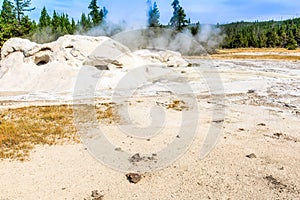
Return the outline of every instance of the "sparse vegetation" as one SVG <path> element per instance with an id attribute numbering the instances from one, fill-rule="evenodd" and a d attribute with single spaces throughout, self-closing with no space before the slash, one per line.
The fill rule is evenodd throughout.
<path id="1" fill-rule="evenodd" d="M 218 50 L 216 54 L 211 55 L 212 58 L 217 59 L 267 59 L 282 60 L 286 60 L 295 61 L 300 60 L 300 49 L 293 50 L 293 51 L 285 49 L 286 48 L 239 48 L 237 49 L 228 49 Z"/>
<path id="2" fill-rule="evenodd" d="M 167 109 L 172 109 L 177 111 L 188 110 L 188 107 L 187 107 L 185 102 L 181 100 L 173 100 L 173 102 L 172 102 L 167 105 Z"/>
<path id="3" fill-rule="evenodd" d="M 79 143 L 79 137 L 76 133 L 76 129 L 73 122 L 73 110 L 72 106 L 64 105 L 58 106 L 39 106 L 41 107 L 33 106 L 29 107 L 5 110 L 1 112 L 0 119 L 0 159 L 10 159 L 23 160 L 28 158 L 31 150 L 37 145 L 58 145 L 67 143 L 72 144 Z M 102 123 L 112 123 L 111 121 L 118 119 L 112 106 L 105 104 L 96 107 L 97 115 L 97 119 Z"/>

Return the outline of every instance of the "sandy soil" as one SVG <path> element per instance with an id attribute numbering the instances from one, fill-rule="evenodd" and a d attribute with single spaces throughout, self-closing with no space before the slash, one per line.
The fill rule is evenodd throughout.
<path id="1" fill-rule="evenodd" d="M 30 160 L 25 162 L 0 160 L 0 199 L 97 199 L 97 197 L 105 199 L 300 199 L 300 156 L 300 62 L 260 60 L 213 60 L 213 67 L 207 66 L 205 61 L 192 59 L 195 68 L 177 68 L 176 70 L 186 76 L 197 97 L 200 112 L 196 137 L 187 151 L 172 164 L 159 170 L 142 173 L 142 179 L 136 184 L 130 183 L 126 178 L 126 172 L 114 170 L 96 161 L 82 144 L 58 146 L 37 146 L 31 154 Z M 203 159 L 199 158 L 200 151 L 207 132 L 210 126 L 219 126 L 212 121 L 212 111 L 217 103 L 211 96 L 204 80 L 199 79 L 199 71 L 194 69 L 198 67 L 207 74 L 217 73 L 212 69 L 217 69 L 224 87 L 225 99 L 220 108 L 225 109 L 225 117 L 221 129 L 221 135 L 216 146 L 210 154 Z M 123 144 L 122 149 L 137 153 L 147 152 L 150 147 L 161 147 L 177 137 L 172 133 L 182 125 L 175 123 L 179 111 L 163 108 L 167 114 L 175 122 L 165 125 L 171 138 L 156 136 L 145 142 L 132 142 L 132 138 L 120 138 L 115 134 L 116 125 L 106 125 L 104 128 L 117 146 Z M 174 100 L 174 96 L 159 91 L 159 83 L 155 83 L 139 93 L 136 97 L 128 99 L 135 123 L 143 125 L 149 122 L 150 115 L 144 113 L 156 103 Z M 7 94 L 2 96 L 1 108 L 24 106 L 26 104 L 40 104 L 58 103 L 55 99 L 49 102 L 39 100 L 35 97 L 31 102 L 29 94 Z M 180 84 L 179 79 L 169 84 Z"/>

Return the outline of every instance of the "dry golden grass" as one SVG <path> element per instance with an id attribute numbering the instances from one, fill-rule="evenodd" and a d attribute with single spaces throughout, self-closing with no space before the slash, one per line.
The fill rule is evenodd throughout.
<path id="1" fill-rule="evenodd" d="M 114 123 L 118 123 L 120 122 L 120 118 L 116 111 L 116 105 L 113 103 L 102 103 L 97 106 L 96 105 L 97 120 L 103 122 L 101 123 L 106 123 L 110 124 Z"/>
<path id="2" fill-rule="evenodd" d="M 239 48 L 235 49 L 223 49 L 217 50 L 217 54 L 221 54 L 236 53 L 253 52 L 274 52 L 278 53 L 283 52 L 294 53 L 298 53 L 300 52 L 300 48 L 299 48 L 295 50 L 288 50 L 284 48 Z"/>
<path id="3" fill-rule="evenodd" d="M 227 49 L 217 50 L 217 53 L 211 55 L 211 58 L 218 59 L 250 59 L 271 60 L 279 60 L 296 61 L 300 60 L 300 56 L 299 55 L 295 55 L 295 53 L 300 53 L 300 49 L 293 50 L 289 50 L 282 48 L 241 48 L 239 49 Z M 263 54 L 254 54 L 252 53 L 265 53 Z M 244 54 L 239 54 L 242 53 Z"/>
<path id="4" fill-rule="evenodd" d="M 300 56 L 292 55 L 243 55 L 225 54 L 215 54 L 210 56 L 212 57 L 210 58 L 219 59 L 249 59 L 266 60 L 281 60 L 296 61 L 300 60 Z"/>
<path id="5" fill-rule="evenodd" d="M 188 108 L 185 104 L 185 102 L 181 100 L 173 100 L 173 102 L 167 105 L 167 109 L 173 109 L 177 111 L 187 110 Z"/>
<path id="6" fill-rule="evenodd" d="M 31 150 L 37 145 L 50 145 L 65 144 L 67 143 L 72 144 L 80 142 L 78 135 L 76 133 L 76 129 L 73 122 L 73 106 L 61 105 L 59 106 L 41 106 L 37 107 L 35 106 L 13 109 L 3 110 L 0 115 L 0 159 L 10 159 L 23 160 L 28 158 Z M 112 106 L 103 105 L 96 108 L 97 116 L 99 121 L 105 120 L 110 122 L 118 119 Z"/>

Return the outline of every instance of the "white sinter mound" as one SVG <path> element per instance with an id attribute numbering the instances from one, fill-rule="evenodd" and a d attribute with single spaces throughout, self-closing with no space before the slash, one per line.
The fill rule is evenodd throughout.
<path id="1" fill-rule="evenodd" d="M 50 94 L 69 93 L 73 91 L 79 71 L 84 67 L 90 68 L 90 70 L 103 71 L 105 75 L 105 82 L 104 87 L 110 88 L 117 84 L 118 80 L 130 70 L 145 65 L 160 65 L 166 67 L 188 66 L 188 64 L 179 53 L 170 51 L 160 51 L 154 52 L 147 50 L 140 50 L 136 52 L 132 52 L 125 46 L 107 37 L 99 37 L 77 36 L 66 35 L 51 43 L 43 44 L 37 44 L 26 39 L 14 38 L 7 41 L 3 46 L 1 52 L 0 83 L 0 92 L 48 93 Z M 148 69 L 143 72 L 138 75 L 147 76 Z M 138 78 L 145 79 L 145 77 L 136 77 Z"/>

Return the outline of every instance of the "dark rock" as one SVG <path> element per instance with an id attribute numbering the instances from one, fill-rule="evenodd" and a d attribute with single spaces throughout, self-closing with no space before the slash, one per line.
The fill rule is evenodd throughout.
<path id="1" fill-rule="evenodd" d="M 257 158 L 255 154 L 253 153 L 250 154 L 245 156 L 248 158 L 252 158 L 250 159 L 254 158 Z"/>
<path id="2" fill-rule="evenodd" d="M 274 133 L 273 135 L 277 137 L 278 138 L 279 138 L 284 135 L 281 133 Z"/>
<path id="3" fill-rule="evenodd" d="M 106 65 L 95 65 L 95 69 L 96 68 L 99 70 L 109 70 L 108 66 Z"/>
<path id="4" fill-rule="evenodd" d="M 139 153 L 137 153 L 133 155 L 129 160 L 129 161 L 133 163 L 142 161 L 142 159 Z"/>
<path id="5" fill-rule="evenodd" d="M 266 124 L 264 123 L 261 123 L 257 124 L 257 126 L 266 126 Z"/>
<path id="6" fill-rule="evenodd" d="M 255 93 L 255 90 L 248 90 L 247 93 L 250 94 Z"/>
<path id="7" fill-rule="evenodd" d="M 99 190 L 96 190 L 92 191 L 92 192 L 91 196 L 93 200 L 102 200 L 104 196 L 103 194 L 102 196 L 102 194 L 97 191 Z"/>
<path id="8" fill-rule="evenodd" d="M 115 148 L 115 151 L 121 151 L 123 150 L 119 147 Z"/>
<path id="9" fill-rule="evenodd" d="M 216 123 L 223 123 L 224 121 L 224 119 L 220 119 L 222 120 L 214 120 L 211 122 Z"/>
<path id="10" fill-rule="evenodd" d="M 127 179 L 130 183 L 134 183 L 134 184 L 138 183 L 141 179 L 142 178 L 141 175 L 140 175 L 136 173 L 130 173 L 126 174 Z"/>

